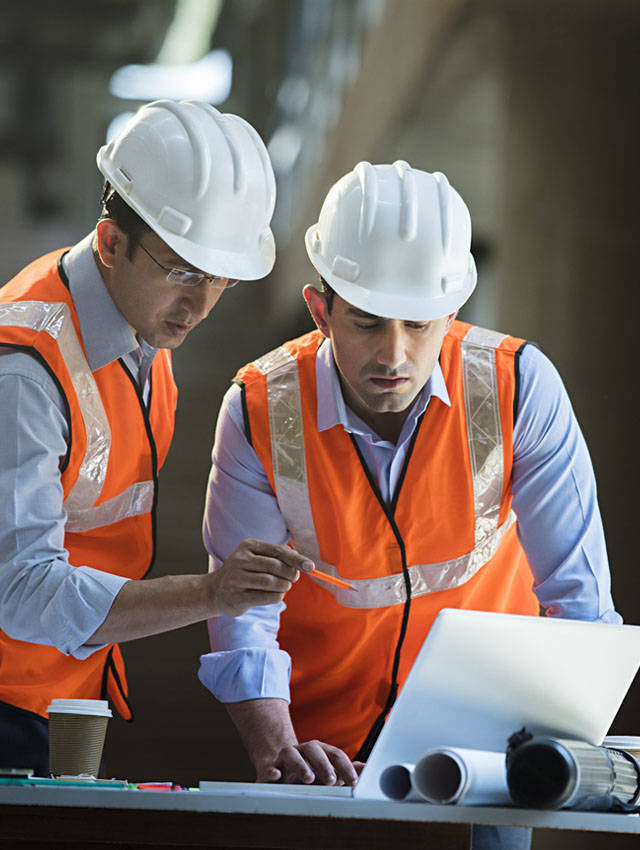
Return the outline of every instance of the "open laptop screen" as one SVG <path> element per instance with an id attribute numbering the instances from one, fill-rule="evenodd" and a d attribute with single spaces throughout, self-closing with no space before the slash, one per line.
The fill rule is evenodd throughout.
<path id="1" fill-rule="evenodd" d="M 377 783 L 381 772 L 391 764 L 415 763 L 426 750 L 439 745 L 505 751 L 508 737 L 523 726 L 533 733 L 580 739 L 595 745 L 601 744 L 640 666 L 640 627 L 443 608 L 436 619 L 374 747 L 354 791 L 354 797 L 383 798 Z"/>

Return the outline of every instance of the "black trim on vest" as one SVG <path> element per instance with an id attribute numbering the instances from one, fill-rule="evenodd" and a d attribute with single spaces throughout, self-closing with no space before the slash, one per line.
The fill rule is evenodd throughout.
<path id="1" fill-rule="evenodd" d="M 514 360 L 514 374 L 515 384 L 513 408 L 513 425 L 515 426 L 519 410 L 521 380 L 520 367 L 520 358 L 524 348 L 528 345 L 532 345 L 537 348 L 536 343 L 525 341 L 515 353 Z"/>
<path id="2" fill-rule="evenodd" d="M 154 381 L 153 374 L 153 362 L 148 374 L 149 388 L 148 399 L 146 407 L 147 407 L 149 411 L 151 410 L 153 394 L 153 385 Z"/>
<path id="3" fill-rule="evenodd" d="M 0 701 L 0 705 L 5 706 L 18 714 L 23 715 L 27 718 L 40 721 L 43 725 L 48 726 L 48 720 L 39 714 L 4 701 Z"/>
<path id="4" fill-rule="evenodd" d="M 66 394 L 58 377 L 42 354 L 36 349 L 30 346 L 11 343 L 3 341 L 0 344 L 4 347 L 22 351 L 36 358 L 47 371 L 53 380 L 59 391 L 64 404 L 69 431 L 69 437 L 67 445 L 67 452 L 60 468 L 61 475 L 67 469 L 70 459 L 72 443 L 72 426 L 70 406 Z"/>
<path id="5" fill-rule="evenodd" d="M 101 682 L 100 695 L 100 699 L 108 699 L 108 680 L 109 664 L 114 648 L 115 647 L 111 646 L 108 653 L 104 664 Z"/>
<path id="6" fill-rule="evenodd" d="M 111 672 L 116 686 L 131 715 L 131 717 L 125 722 L 132 722 L 135 718 L 131 703 L 124 691 L 121 680 L 113 659 L 114 646 L 112 646 L 108 652 L 103 671 L 101 690 L 101 699 L 108 699 L 108 677 Z"/>
<path id="7" fill-rule="evenodd" d="M 240 387 L 241 393 L 241 402 L 246 438 L 249 444 L 253 447 L 252 436 L 249 415 L 246 394 L 246 387 L 244 382 L 239 379 L 235 378 L 231 382 Z"/>
<path id="8" fill-rule="evenodd" d="M 403 485 L 409 462 L 413 452 L 419 431 L 427 411 L 425 409 L 419 418 L 410 441 L 405 459 L 392 501 L 391 510 L 393 516 L 395 513 L 402 485 Z"/>
<path id="9" fill-rule="evenodd" d="M 145 404 L 142 392 L 136 380 L 121 357 L 118 361 L 131 382 L 139 402 L 151 451 L 152 463 L 152 469 L 154 485 L 154 497 L 151 511 L 152 529 L 152 556 L 149 565 L 147 569 L 142 577 L 146 576 L 152 568 L 155 561 L 157 544 L 157 514 L 158 492 L 158 470 L 157 451 L 149 417 L 149 411 Z M 150 388 L 149 403 L 149 410 L 151 399 L 151 390 Z"/>
<path id="10" fill-rule="evenodd" d="M 66 251 L 58 257 L 57 264 L 57 270 L 62 282 L 69 291 L 70 287 L 69 279 L 64 268 L 63 263 L 63 259 L 70 251 Z"/>
<path id="11" fill-rule="evenodd" d="M 404 582 L 406 594 L 400 630 L 394 654 L 394 659 L 392 669 L 390 690 L 384 707 L 373 723 L 354 759 L 358 761 L 366 761 L 379 735 L 388 714 L 394 704 L 398 694 L 399 686 L 397 679 L 402 648 L 407 631 L 411 604 L 411 586 L 408 568 L 405 545 L 395 520 L 394 516 L 400 492 L 419 431 L 425 416 L 426 410 L 420 417 L 417 423 L 408 448 L 407 453 L 390 508 L 385 503 L 353 435 L 349 435 L 368 481 L 379 502 L 396 538 L 400 550 Z"/>

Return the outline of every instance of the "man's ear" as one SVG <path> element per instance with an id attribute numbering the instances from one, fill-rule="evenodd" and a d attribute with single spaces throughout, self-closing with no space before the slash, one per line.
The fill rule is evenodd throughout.
<path id="1" fill-rule="evenodd" d="M 326 295 L 317 289 L 312 285 L 306 285 L 303 289 L 303 296 L 313 319 L 317 327 L 326 337 L 330 337 L 330 332 L 328 320 L 329 310 Z"/>
<path id="2" fill-rule="evenodd" d="M 96 225 L 96 238 L 97 250 L 101 261 L 105 267 L 112 268 L 115 264 L 118 252 L 122 252 L 123 248 L 126 249 L 127 243 L 127 237 L 112 219 L 106 218 L 98 221 Z"/>
<path id="3" fill-rule="evenodd" d="M 451 314 L 447 317 L 446 332 L 448 332 L 453 322 L 456 318 L 459 311 L 455 311 L 455 312 Z"/>

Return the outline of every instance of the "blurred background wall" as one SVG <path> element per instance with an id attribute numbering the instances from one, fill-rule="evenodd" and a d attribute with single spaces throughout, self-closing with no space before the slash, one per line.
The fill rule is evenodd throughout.
<path id="1" fill-rule="evenodd" d="M 470 206 L 480 284 L 461 318 L 532 339 L 552 358 L 563 376 L 592 453 L 607 536 L 616 604 L 627 622 L 640 624 L 635 533 L 638 511 L 637 347 L 634 336 L 640 262 L 637 91 L 639 65 L 640 5 L 631 0 L 119 0 L 1 1 L 0 41 L 0 280 L 6 281 L 30 259 L 82 237 L 96 221 L 101 183 L 94 154 L 121 115 L 156 97 L 196 97 L 248 118 L 267 141 L 279 184 L 274 224 L 279 258 L 268 280 L 235 288 L 175 354 L 175 370 L 181 394 L 174 445 L 160 480 L 159 551 L 152 575 L 206 570 L 200 526 L 216 411 L 230 379 L 239 366 L 310 326 L 300 294 L 301 284 L 315 279 L 301 240 L 330 185 L 361 160 L 383 162 L 404 159 L 419 168 L 444 171 Z M 109 774 L 132 779 L 251 779 L 253 772 L 224 711 L 197 681 L 198 656 L 209 646 L 204 624 L 125 645 L 136 722 L 112 722 L 106 753 Z M 640 734 L 640 683 L 635 684 L 614 725 L 614 731 Z M 534 847 L 551 847 L 553 839 L 544 833 Z"/>

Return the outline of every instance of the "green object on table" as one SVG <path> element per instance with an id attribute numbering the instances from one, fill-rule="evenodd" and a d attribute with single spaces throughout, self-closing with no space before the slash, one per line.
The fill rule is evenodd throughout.
<path id="1" fill-rule="evenodd" d="M 35 786 L 44 785 L 62 787 L 79 787 L 90 788 L 99 787 L 104 788 L 106 787 L 120 789 L 127 788 L 128 784 L 126 780 L 75 780 L 59 779 L 43 777 L 19 777 L 21 778 L 2 777 L 0 780 L 1 785 Z"/>

